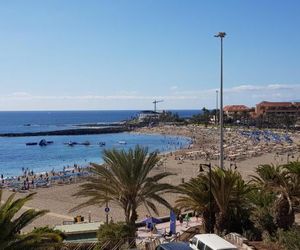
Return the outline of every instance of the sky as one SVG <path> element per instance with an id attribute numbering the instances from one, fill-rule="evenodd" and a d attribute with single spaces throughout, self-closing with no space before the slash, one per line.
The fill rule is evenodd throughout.
<path id="1" fill-rule="evenodd" d="M 157 104 L 159 109 L 189 109 L 216 108 L 216 92 L 220 87 L 220 39 L 213 36 L 220 31 L 228 33 L 224 39 L 224 105 L 233 104 L 242 104 L 253 106 L 261 101 L 294 101 L 300 99 L 300 0 L 214 0 L 208 1 L 198 0 L 66 0 L 0 0 L 0 110 L 130 110 L 153 109 L 153 100 L 164 100 Z"/>

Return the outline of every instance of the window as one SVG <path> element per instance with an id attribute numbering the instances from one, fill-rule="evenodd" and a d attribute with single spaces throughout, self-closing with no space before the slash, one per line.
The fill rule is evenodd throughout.
<path id="1" fill-rule="evenodd" d="M 197 239 L 198 238 L 194 237 L 193 236 L 191 244 L 195 245 L 196 247 L 197 243 Z"/>
<path id="2" fill-rule="evenodd" d="M 203 242 L 199 241 L 198 242 L 197 249 L 201 250 L 205 250 L 206 248 L 205 249 L 205 244 Z"/>

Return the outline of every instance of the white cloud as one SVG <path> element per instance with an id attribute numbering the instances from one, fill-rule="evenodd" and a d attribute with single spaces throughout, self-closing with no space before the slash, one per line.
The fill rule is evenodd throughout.
<path id="1" fill-rule="evenodd" d="M 160 95 L 153 95 L 141 94 L 135 91 L 121 91 L 113 95 L 100 95 L 94 94 L 72 95 L 36 95 L 25 92 L 15 92 L 9 95 L 0 96 L 2 110 L 8 110 L 12 109 L 16 110 L 27 109 L 56 109 L 146 109 L 152 109 L 152 100 L 164 100 L 164 103 L 159 106 L 163 109 L 188 108 L 200 108 L 204 107 L 211 108 L 215 108 L 216 98 L 216 88 L 207 89 L 185 90 L 179 91 L 173 86 L 174 91 L 170 90 L 164 93 L 160 92 Z M 290 101 L 299 99 L 300 89 L 300 84 L 291 85 L 285 84 L 274 84 L 258 85 L 244 84 L 224 89 L 224 105 L 231 104 L 244 104 L 249 106 L 253 106 L 262 101 Z"/>
<path id="2" fill-rule="evenodd" d="M 13 93 L 9 96 L 16 97 L 26 97 L 30 96 L 30 94 L 26 92 L 15 92 Z"/>
<path id="3" fill-rule="evenodd" d="M 29 94 L 25 95 L 10 95 L 2 97 L 2 99 L 15 99 L 13 100 L 20 99 L 25 99 L 23 98 L 34 100 L 140 100 L 147 99 L 151 100 L 158 99 L 193 99 L 198 97 L 196 96 L 192 96 L 186 95 L 188 96 L 180 95 L 167 95 L 153 96 L 131 95 L 79 95 L 81 96 L 75 95 L 74 96 L 68 95 L 61 96 L 45 95 L 32 95 Z"/>
<path id="4" fill-rule="evenodd" d="M 297 85 L 292 85 L 276 84 L 272 84 L 268 85 L 269 90 L 270 89 L 279 90 L 287 89 L 285 90 L 296 88 L 294 87 L 299 88 L 300 86 L 297 87 Z"/>
<path id="5" fill-rule="evenodd" d="M 246 92 L 253 91 L 259 91 L 278 90 L 286 90 L 299 89 L 300 87 L 300 85 L 296 85 L 278 84 L 269 84 L 267 85 L 241 85 L 233 87 L 234 88 L 225 89 L 225 91 L 230 92 L 243 92 L 248 91 Z"/>
<path id="6" fill-rule="evenodd" d="M 121 90 L 123 91 L 119 91 L 118 94 L 121 95 L 137 95 L 138 93 L 138 91 L 131 91 Z"/>
<path id="7" fill-rule="evenodd" d="M 250 85 L 239 85 L 241 86 L 237 86 L 229 89 L 225 89 L 225 91 L 236 92 L 250 91 L 254 91 L 259 90 L 263 87 L 260 86 Z"/>
<path id="8" fill-rule="evenodd" d="M 232 103 L 227 103 L 230 104 L 239 103 L 243 104 L 254 105 L 262 101 L 291 101 L 295 99 L 299 96 L 300 92 L 300 84 L 296 84 L 292 85 L 288 84 L 269 84 L 267 85 L 243 85 L 232 87 L 234 88 L 225 89 L 225 96 L 229 97 L 227 101 Z"/>

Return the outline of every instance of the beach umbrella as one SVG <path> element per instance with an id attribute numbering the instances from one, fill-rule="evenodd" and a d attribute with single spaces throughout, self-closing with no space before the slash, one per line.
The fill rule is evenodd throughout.
<path id="1" fill-rule="evenodd" d="M 149 224 L 156 224 L 161 222 L 161 220 L 157 218 L 153 217 L 147 217 L 149 218 L 145 218 L 142 222 L 148 225 Z"/>
<path id="2" fill-rule="evenodd" d="M 177 217 L 174 211 L 172 209 L 170 212 L 170 232 L 172 232 L 172 234 L 176 234 L 176 223 Z"/>

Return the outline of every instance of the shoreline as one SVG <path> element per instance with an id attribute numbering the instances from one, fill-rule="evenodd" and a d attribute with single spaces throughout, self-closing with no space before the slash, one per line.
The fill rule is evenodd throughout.
<path id="1" fill-rule="evenodd" d="M 159 152 L 160 157 L 165 158 L 164 161 L 170 156 L 174 156 L 176 161 L 181 162 L 188 160 L 198 161 L 196 160 L 210 161 L 217 165 L 218 163 L 218 148 L 214 145 L 218 139 L 216 137 L 218 130 L 214 127 L 192 126 L 194 125 L 184 126 L 165 125 L 163 126 L 135 128 L 129 132 L 131 134 L 152 136 L 152 135 L 172 137 L 178 139 L 184 139 L 185 143 L 181 146 L 170 150 L 166 150 Z M 297 141 L 293 143 L 293 146 L 281 147 L 275 144 L 266 145 L 265 151 L 259 152 L 255 152 L 247 147 L 247 151 L 251 151 L 249 155 L 241 154 L 231 154 L 224 160 L 230 162 L 230 165 L 235 165 L 242 161 L 260 156 L 269 153 L 274 149 L 274 153 L 276 153 L 278 159 L 282 154 L 291 153 L 291 159 L 294 159 L 293 153 L 297 153 L 297 146 L 300 152 L 300 133 L 296 133 L 299 137 Z M 16 180 L 23 175 L 14 175 L 12 176 L 5 176 L 4 180 Z M 55 170 L 56 174 L 62 172 L 64 165 Z M 237 133 L 240 128 L 236 129 L 231 129 L 230 132 Z M 48 170 L 42 171 L 40 170 L 38 174 L 44 173 L 53 171 Z M 207 133 L 214 134 L 211 137 L 203 134 Z M 254 148 L 261 151 L 261 149 L 257 146 Z M 73 166 L 66 164 L 67 168 Z M 273 161 L 277 161 L 273 155 Z M 199 133 L 201 134 L 199 139 Z M 75 165 L 79 165 L 76 162 Z"/>
<path id="2" fill-rule="evenodd" d="M 67 157 L 62 160 L 54 165 L 42 165 L 40 164 L 38 168 L 35 168 L 36 164 L 31 166 L 27 164 L 20 165 L 20 168 L 16 168 L 14 171 L 9 173 L 3 169 L 0 173 L 4 178 L 4 180 L 12 181 L 18 179 L 18 177 L 22 177 L 21 166 L 31 172 L 33 170 L 37 174 L 55 171 L 56 173 L 62 172 L 64 167 L 68 168 L 73 167 L 74 164 L 86 168 L 90 162 L 102 163 L 102 158 L 96 154 L 97 160 L 95 160 L 95 155 L 93 153 L 88 156 L 84 156 L 84 158 L 72 159 Z M 114 147 L 126 148 L 131 147 L 136 143 L 138 143 L 144 146 L 148 146 L 140 140 L 136 141 L 137 136 L 145 136 L 149 138 L 154 135 L 150 133 L 144 133 L 124 132 L 121 133 L 112 133 L 118 135 L 119 134 L 126 133 L 125 143 L 124 145 L 120 144 L 119 139 L 124 137 L 120 135 L 118 140 L 113 141 L 109 141 L 104 140 L 99 142 L 98 140 L 91 141 L 87 139 L 83 142 L 74 141 L 74 145 L 73 144 L 69 145 L 73 141 L 65 142 L 58 142 L 54 139 L 54 144 L 60 149 L 63 147 L 64 150 L 70 150 L 74 147 L 76 153 L 77 147 L 84 146 L 83 150 L 91 150 L 91 152 L 95 152 L 95 148 L 99 148 L 100 151 Z M 151 146 L 154 147 L 149 150 L 149 152 L 159 150 L 159 155 L 164 155 L 169 153 L 188 148 L 191 142 L 190 138 L 181 136 L 171 135 L 163 135 L 157 134 L 157 139 L 155 139 L 156 143 Z M 43 152 L 47 147 L 41 147 L 36 141 L 37 145 L 36 145 L 31 148 L 43 148 Z M 82 144 L 85 142 L 89 142 L 89 145 Z M 59 150 L 54 152 L 59 155 Z M 27 148 L 32 147 L 26 145 L 26 149 Z M 25 144 L 26 140 L 21 142 Z M 48 147 L 53 147 L 51 142 L 51 145 Z M 102 146 L 101 142 L 104 143 Z M 0 180 L 1 183 L 1 177 Z"/>
<path id="3" fill-rule="evenodd" d="M 191 138 L 193 143 L 190 148 L 178 150 L 174 152 L 161 154 L 161 163 L 153 169 L 153 173 L 161 173 L 165 171 L 171 172 L 175 174 L 165 179 L 165 182 L 175 185 L 185 182 L 198 175 L 200 163 L 211 162 L 214 166 L 218 165 L 218 160 L 209 157 L 205 158 L 208 155 L 201 155 L 199 151 L 209 151 L 218 150 L 218 134 L 216 128 L 207 128 L 199 126 L 186 126 L 182 127 L 168 126 L 163 127 L 145 128 L 137 129 L 131 133 L 158 134 L 168 136 L 185 136 Z M 88 200 L 88 198 L 74 198 L 72 195 L 78 191 L 80 184 L 84 182 L 85 178 L 78 178 L 78 182 L 73 182 L 62 184 L 52 186 L 48 188 L 41 188 L 29 190 L 37 193 L 33 200 L 28 203 L 28 206 L 38 209 L 48 209 L 52 213 L 38 219 L 25 229 L 29 230 L 36 226 L 43 226 L 47 225 L 52 226 L 62 224 L 65 218 L 72 218 L 78 215 L 88 218 L 89 211 L 91 213 L 92 221 L 105 221 L 105 217 L 104 206 L 90 206 L 79 210 L 75 212 L 68 212 L 74 207 L 79 204 Z M 228 158 L 224 162 L 226 169 L 236 165 L 243 178 L 247 181 L 251 175 L 255 174 L 255 168 L 261 164 L 281 164 L 299 159 L 300 155 L 299 147 L 300 139 L 300 133 L 290 134 L 294 142 L 291 146 L 296 146 L 296 150 L 285 152 L 277 155 L 275 149 L 277 144 L 271 143 L 260 142 L 261 146 L 265 147 L 261 154 L 255 155 L 250 154 L 243 158 L 232 161 Z M 239 130 L 233 129 L 225 132 L 226 145 L 235 145 L 236 149 L 243 149 L 248 147 L 247 152 L 260 145 L 254 143 L 247 137 L 242 136 Z M 124 221 L 123 210 L 109 203 L 110 211 L 109 217 L 113 217 L 114 221 Z M 158 205 L 159 216 L 169 215 L 169 210 L 162 206 Z M 168 194 L 164 197 L 173 205 L 177 197 L 177 194 Z M 141 207 L 138 209 L 139 219 L 143 218 L 149 213 L 145 208 Z M 8 190 L 4 190 L 4 200 L 13 192 Z M 16 193 L 16 197 L 24 197 L 27 193 Z M 291 144 L 281 143 L 283 148 Z"/>

